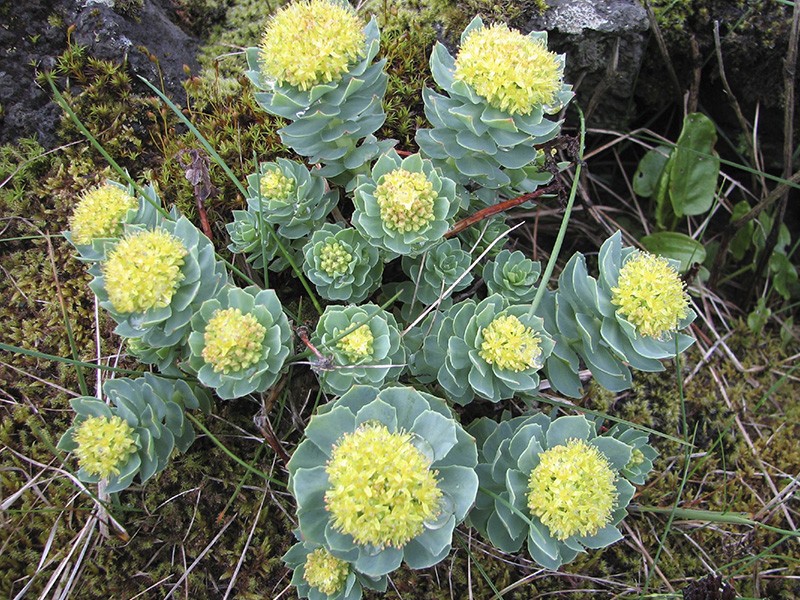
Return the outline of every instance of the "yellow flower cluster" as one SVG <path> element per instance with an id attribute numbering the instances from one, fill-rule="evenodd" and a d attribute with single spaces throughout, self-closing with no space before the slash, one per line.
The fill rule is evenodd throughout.
<path id="1" fill-rule="evenodd" d="M 258 322 L 252 314 L 244 314 L 237 308 L 228 308 L 215 311 L 206 326 L 202 356 L 205 361 L 210 364 L 215 372 L 229 373 L 241 371 L 257 363 L 263 356 L 262 344 L 266 333 L 266 328 Z"/>
<path id="2" fill-rule="evenodd" d="M 105 184 L 86 191 L 82 196 L 70 219 L 70 231 L 75 244 L 86 245 L 90 244 L 94 239 L 116 237 L 122 232 L 121 222 L 127 211 L 137 207 L 138 200 L 116 185 Z"/>
<path id="3" fill-rule="evenodd" d="M 507 27 L 503 23 L 470 31 L 455 60 L 455 78 L 464 82 L 494 107 L 512 114 L 529 114 L 536 106 L 552 103 L 555 99 L 555 94 L 561 89 L 562 67 L 557 55 L 548 51 L 544 44 Z"/>
<path id="4" fill-rule="evenodd" d="M 529 478 L 528 506 L 532 514 L 540 518 L 543 523 L 557 539 L 564 540 L 575 534 L 590 536 L 610 522 L 617 495 L 614 483 L 616 477 L 604 455 L 595 447 L 577 439 L 572 439 L 565 444 L 550 449 L 539 455 L 540 462 L 532 471 Z"/>
<path id="5" fill-rule="evenodd" d="M 89 417 L 78 426 L 73 434 L 73 439 L 77 445 L 75 452 L 81 466 L 87 473 L 104 478 L 120 472 L 120 468 L 137 449 L 133 436 L 134 431 L 127 422 L 118 416 L 109 417 Z"/>
<path id="6" fill-rule="evenodd" d="M 430 462 L 411 442 L 411 433 L 390 433 L 384 424 L 363 424 L 355 432 L 346 434 L 339 441 L 326 468 L 330 485 L 325 497 L 327 511 L 331 513 L 333 526 L 341 532 L 352 535 L 357 544 L 369 544 L 381 548 L 388 545 L 400 548 L 423 531 L 424 523 L 438 516 L 442 491 L 437 487 L 436 472 L 430 469 Z"/>
<path id="7" fill-rule="evenodd" d="M 618 313 L 625 317 L 644 336 L 660 338 L 666 333 L 677 329 L 680 321 L 688 315 L 688 296 L 678 273 L 665 258 L 647 253 L 639 252 L 627 260 L 620 271 L 617 287 L 612 288 L 612 303 L 618 306 Z"/>
<path id="8" fill-rule="evenodd" d="M 102 266 L 106 292 L 115 310 L 121 313 L 135 313 L 168 306 L 179 284 L 184 278 L 181 268 L 188 251 L 182 242 L 163 229 L 136 232 L 122 239 L 108 256 L 106 261 Z"/>
<path id="9" fill-rule="evenodd" d="M 347 72 L 350 65 L 365 54 L 365 38 L 360 21 L 353 11 L 340 4 L 326 0 L 295 1 L 277 12 L 268 25 L 260 46 L 260 59 L 263 73 L 281 83 L 285 83 L 305 91 L 318 84 L 339 80 Z"/>
<path id="10" fill-rule="evenodd" d="M 412 172 L 399 168 L 384 175 L 374 194 L 380 209 L 381 219 L 386 228 L 401 232 L 416 232 L 430 223 L 434 218 L 434 202 L 438 195 L 433 189 L 432 184 L 423 173 Z"/>
<path id="11" fill-rule="evenodd" d="M 317 548 L 307 556 L 304 572 L 304 579 L 310 586 L 329 596 L 334 595 L 344 588 L 350 569 L 349 563 L 335 557 L 323 548 Z"/>
<path id="12" fill-rule="evenodd" d="M 540 336 L 529 327 L 525 326 L 518 318 L 512 315 L 502 315 L 497 317 L 486 327 L 482 331 L 483 341 L 478 355 L 488 363 L 495 365 L 500 369 L 510 370 L 517 372 L 542 367 L 538 360 L 542 353 Z"/>
<path id="13" fill-rule="evenodd" d="M 374 336 L 368 324 L 364 324 L 345 336 L 337 343 L 337 347 L 348 359 L 351 363 L 355 363 L 362 359 L 369 358 L 373 355 L 373 348 Z"/>
<path id="14" fill-rule="evenodd" d="M 345 249 L 339 241 L 333 241 L 324 245 L 320 252 L 320 268 L 331 278 L 346 272 L 349 265 L 353 257 Z"/>
<path id="15" fill-rule="evenodd" d="M 260 180 L 260 191 L 262 196 L 267 199 L 278 200 L 285 200 L 294 191 L 295 185 L 295 180 L 283 174 L 283 172 L 277 169 L 271 169 L 264 174 Z"/>

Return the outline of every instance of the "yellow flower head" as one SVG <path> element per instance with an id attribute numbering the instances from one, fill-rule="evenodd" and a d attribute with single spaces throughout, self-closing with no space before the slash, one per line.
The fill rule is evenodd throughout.
<path id="1" fill-rule="evenodd" d="M 222 373 L 236 372 L 246 369 L 259 361 L 263 356 L 262 344 L 266 333 L 266 328 L 258 322 L 252 314 L 244 314 L 237 308 L 217 309 L 208 321 L 204 335 L 204 347 L 202 351 L 202 356 L 205 361 L 210 364 L 215 372 Z"/>
<path id="2" fill-rule="evenodd" d="M 408 541 L 422 533 L 425 522 L 439 516 L 442 493 L 437 485 L 436 472 L 430 469 L 430 460 L 411 443 L 412 435 L 404 432 L 392 433 L 381 423 L 361 425 L 356 431 L 344 435 L 339 441 L 326 468 L 330 485 L 325 497 L 327 511 L 331 513 L 333 526 L 342 533 L 350 534 L 358 545 L 370 544 L 380 548 L 387 546 L 403 547 Z"/>
<path id="3" fill-rule="evenodd" d="M 307 555 L 304 571 L 304 580 L 312 587 L 329 596 L 334 595 L 344 588 L 350 569 L 349 563 L 335 557 L 323 548 L 318 548 Z"/>
<path id="4" fill-rule="evenodd" d="M 423 173 L 412 172 L 399 168 L 384 175 L 380 184 L 376 188 L 374 195 L 379 206 L 381 220 L 386 227 L 401 233 L 418 231 L 430 223 L 434 218 L 434 202 L 437 197 L 432 184 Z"/>
<path id="5" fill-rule="evenodd" d="M 261 177 L 260 184 L 260 189 L 261 195 L 265 198 L 275 200 L 286 200 L 294 190 L 295 186 L 295 179 L 286 176 L 280 169 L 270 169 Z"/>
<path id="6" fill-rule="evenodd" d="M 320 252 L 320 268 L 330 277 L 334 277 L 342 274 L 346 272 L 353 257 L 345 249 L 340 242 L 335 240 L 328 243 L 324 244 Z"/>
<path id="7" fill-rule="evenodd" d="M 562 67 L 557 54 L 548 51 L 544 44 L 507 27 L 504 23 L 472 30 L 465 39 L 455 60 L 455 78 L 464 82 L 494 107 L 512 114 L 530 114 L 535 106 L 554 103 L 557 92 L 561 89 Z"/>
<path id="8" fill-rule="evenodd" d="M 497 317 L 486 327 L 482 331 L 483 340 L 479 354 L 486 362 L 497 366 L 497 368 L 519 372 L 530 369 L 536 369 L 542 367 L 539 358 L 542 353 L 540 336 L 529 327 L 525 326 L 518 318 L 512 315 L 502 316 Z"/>
<path id="9" fill-rule="evenodd" d="M 353 11 L 342 5 L 328 0 L 295 1 L 277 12 L 268 25 L 260 46 L 260 59 L 263 73 L 281 83 L 286 83 L 301 90 L 307 90 L 315 85 L 339 80 L 352 63 L 365 55 L 365 38 L 360 21 Z"/>
<path id="10" fill-rule="evenodd" d="M 532 514 L 540 518 L 543 523 L 557 539 L 564 540 L 573 535 L 591 536 L 610 522 L 617 495 L 614 483 L 616 477 L 606 457 L 595 447 L 577 439 L 571 439 L 564 445 L 554 447 L 539 455 L 540 462 L 532 471 L 529 478 L 528 506 Z"/>
<path id="11" fill-rule="evenodd" d="M 118 416 L 109 417 L 89 417 L 76 428 L 73 434 L 73 439 L 77 445 L 75 452 L 81 466 L 87 473 L 104 478 L 120 472 L 120 468 L 137 449 L 133 436 L 134 431 L 127 422 Z"/>
<path id="12" fill-rule="evenodd" d="M 665 333 L 677 330 L 680 321 L 688 315 L 688 296 L 684 289 L 684 285 L 676 269 L 672 267 L 666 258 L 641 252 L 628 259 L 620 271 L 617 287 L 612 288 L 612 303 L 619 307 L 617 312 L 633 324 L 641 335 L 660 339 Z"/>
<path id="13" fill-rule="evenodd" d="M 106 184 L 87 190 L 82 196 L 70 219 L 70 230 L 75 244 L 86 245 L 90 244 L 94 239 L 116 237 L 121 234 L 122 228 L 121 222 L 128 210 L 137 208 L 138 200 L 116 185 Z"/>
<path id="14" fill-rule="evenodd" d="M 122 239 L 109 255 L 102 267 L 106 291 L 115 310 L 121 313 L 135 313 L 168 306 L 184 275 L 180 270 L 188 251 L 182 242 L 163 229 L 136 232 Z"/>
<path id="15" fill-rule="evenodd" d="M 368 324 L 364 324 L 359 327 L 339 340 L 336 347 L 346 356 L 351 363 L 355 363 L 360 360 L 372 357 L 373 353 L 373 348 L 374 336 Z"/>

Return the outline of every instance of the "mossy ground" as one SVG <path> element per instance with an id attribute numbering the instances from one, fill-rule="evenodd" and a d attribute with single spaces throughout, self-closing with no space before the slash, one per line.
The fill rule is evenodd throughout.
<path id="1" fill-rule="evenodd" d="M 0 504 L 0 594 L 12 598 L 27 586 L 28 596 L 50 596 L 70 585 L 72 598 L 163 598 L 166 594 L 194 598 L 292 598 L 288 572 L 279 559 L 293 542 L 294 504 L 283 485 L 258 479 L 205 435 L 144 488 L 132 487 L 107 507 L 125 529 L 100 537 L 95 490 L 81 491 L 71 477 L 75 463 L 54 448 L 72 418 L 68 402 L 85 385 L 90 395 L 95 391 L 95 371 L 28 355 L 0 351 Z M 634 506 L 742 512 L 763 523 L 785 530 L 798 513 L 792 491 L 800 468 L 800 408 L 796 376 L 789 373 L 796 347 L 783 348 L 777 331 L 755 339 L 745 325 L 735 324 L 730 336 L 706 358 L 696 346 L 682 358 L 683 394 L 673 366 L 663 373 L 637 376 L 632 390 L 615 396 L 592 386 L 581 405 L 694 443 L 692 449 L 657 434 L 650 438 L 661 454 L 651 478 L 634 499 Z M 556 573 L 540 570 L 524 556 L 503 556 L 462 526 L 450 557 L 434 569 L 395 572 L 387 597 L 424 599 L 491 598 L 494 586 L 508 600 L 557 594 L 574 599 L 679 592 L 688 582 L 718 571 L 745 597 L 788 598 L 800 597 L 797 541 L 761 528 L 676 519 L 668 529 L 669 515 L 632 510 L 625 522 L 626 539 L 605 550 L 589 552 Z M 77 142 L 48 155 L 31 139 L 0 149 L 0 182 L 14 175 L 0 190 L 2 216 L 0 342 L 36 352 L 91 361 L 99 354 L 109 364 L 135 368 L 101 310 L 97 320 L 85 270 L 60 236 L 79 192 L 113 173 L 66 119 L 60 133 L 65 143 Z M 73 46 L 62 58 L 55 70 L 73 108 L 111 154 L 139 180 L 155 180 L 164 199 L 196 220 L 197 203 L 180 162 L 181 152 L 199 146 L 153 98 L 134 94 L 122 67 L 93 60 Z M 276 132 L 282 124 L 258 109 L 241 70 L 242 56 L 214 60 L 227 45 L 251 45 L 263 26 L 253 2 L 184 2 L 187 18 L 206 19 L 217 28 L 202 60 L 205 70 L 187 82 L 188 115 L 241 179 L 253 169 L 254 156 L 263 161 L 285 152 Z M 380 135 L 395 137 L 405 149 L 413 150 L 413 132 L 422 118 L 419 91 L 427 82 L 427 50 L 434 40 L 433 13 L 451 1 L 434 4 L 433 12 L 410 10 L 406 2 L 372 0 L 389 10 L 383 19 L 383 50 L 392 71 L 386 110 L 392 115 Z M 219 441 L 243 461 L 285 483 L 286 472 L 253 423 L 262 405 L 250 399 L 217 404 L 215 415 L 200 419 Z M 266 398 L 267 413 L 288 452 L 292 450 L 318 398 L 313 376 L 305 366 L 296 366 L 278 398 Z M 219 251 L 225 248 L 224 224 L 243 201 L 221 171 L 212 166 L 210 176 L 217 191 L 205 204 Z M 273 283 L 296 310 L 296 284 L 287 277 Z M 70 323 L 72 343 L 63 324 Z"/>

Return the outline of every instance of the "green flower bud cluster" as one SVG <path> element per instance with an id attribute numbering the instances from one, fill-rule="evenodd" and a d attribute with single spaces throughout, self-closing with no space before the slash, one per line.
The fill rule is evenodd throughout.
<path id="1" fill-rule="evenodd" d="M 210 413 L 211 399 L 205 391 L 179 380 L 161 378 L 148 373 L 137 379 L 120 378 L 106 381 L 102 392 L 111 401 L 111 405 L 91 397 L 79 397 L 72 400 L 71 405 L 76 414 L 73 424 L 64 434 L 58 444 L 58 448 L 75 454 L 79 462 L 78 478 L 85 483 L 105 482 L 105 491 L 112 493 L 128 488 L 137 474 L 142 484 L 166 466 L 173 451 L 185 452 L 195 439 L 194 431 L 184 414 L 184 409 L 199 409 Z"/>
<path id="2" fill-rule="evenodd" d="M 327 223 L 312 234 L 311 238 L 303 248 L 304 256 L 303 269 L 308 278 L 314 283 L 318 292 L 323 298 L 354 303 L 362 302 L 380 286 L 384 267 L 383 257 L 381 252 L 361 236 L 357 230 Z"/>
<path id="3" fill-rule="evenodd" d="M 582 416 L 563 416 L 552 420 L 542 413 L 499 422 L 484 417 L 476 421 L 467 429 L 476 438 L 479 450 L 479 463 L 476 469 L 481 482 L 475 508 L 470 512 L 469 521 L 488 541 L 505 552 L 517 552 L 526 542 L 529 555 L 541 565 L 552 570 L 571 561 L 582 551 L 604 547 L 623 538 L 617 526 L 626 514 L 625 510 L 635 491 L 628 474 L 638 483 L 642 481 L 651 467 L 655 452 L 647 443 L 647 435 L 627 428 L 613 428 L 607 435 L 597 436 L 597 425 Z M 638 455 L 651 457 L 637 462 Z"/>
<path id="4" fill-rule="evenodd" d="M 551 386 L 565 394 L 579 398 L 581 391 L 580 381 L 577 375 L 580 361 L 584 362 L 601 385 L 612 391 L 626 390 L 631 384 L 630 367 L 645 371 L 663 371 L 662 359 L 671 358 L 691 345 L 694 339 L 680 332 L 694 320 L 695 314 L 688 306 L 688 298 L 675 265 L 666 259 L 649 255 L 630 247 L 622 248 L 621 235 L 619 231 L 602 244 L 598 258 L 599 278 L 590 277 L 584 256 L 577 252 L 568 262 L 559 278 L 559 291 L 546 293 L 542 305 L 545 327 L 558 342 L 545 367 Z"/>
<path id="5" fill-rule="evenodd" d="M 343 394 L 355 384 L 366 384 L 380 386 L 387 382 L 396 381 L 405 368 L 406 352 L 400 336 L 400 332 L 394 316 L 375 305 L 370 303 L 359 306 L 328 306 L 320 318 L 311 342 L 327 359 L 315 366 L 322 390 L 333 395 Z"/>
<path id="6" fill-rule="evenodd" d="M 295 240 L 308 235 L 319 227 L 338 202 L 338 193 L 334 190 L 327 190 L 326 180 L 316 173 L 311 173 L 302 163 L 280 158 L 275 162 L 261 164 L 259 172 L 248 176 L 248 196 L 247 201 L 249 209 L 260 215 L 267 223 L 277 226 L 277 232 L 281 237 Z"/>
<path id="7" fill-rule="evenodd" d="M 414 155 L 401 159 L 393 150 L 379 158 L 373 167 L 370 176 L 358 175 L 353 201 L 355 208 L 352 218 L 353 225 L 369 242 L 384 250 L 389 258 L 404 255 L 416 256 L 440 242 L 443 235 L 453 225 L 453 218 L 459 207 L 455 183 L 451 180 L 442 176 L 430 161 Z"/>
<path id="8" fill-rule="evenodd" d="M 526 258 L 522 252 L 504 249 L 498 253 L 496 257 L 485 265 L 483 269 L 483 277 L 489 294 L 501 294 L 511 303 L 528 303 L 533 300 L 537 290 L 536 284 L 541 272 L 541 266 L 539 262 Z"/>

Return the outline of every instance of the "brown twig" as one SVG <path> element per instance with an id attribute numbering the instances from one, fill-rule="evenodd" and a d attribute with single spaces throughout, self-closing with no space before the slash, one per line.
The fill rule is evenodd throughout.
<path id="1" fill-rule="evenodd" d="M 254 416 L 253 420 L 255 425 L 264 438 L 266 442 L 276 454 L 285 464 L 289 462 L 290 458 L 288 454 L 284 449 L 280 441 L 277 437 L 271 424 L 268 416 L 276 398 L 280 394 L 284 387 L 286 382 L 286 377 L 283 377 L 276 386 L 271 389 L 269 395 L 264 401 L 261 409 L 258 414 Z"/>
<path id="2" fill-rule="evenodd" d="M 482 220 L 504 211 L 508 210 L 517 206 L 546 194 L 560 191 L 562 188 L 560 181 L 556 181 L 545 187 L 512 199 L 506 200 L 495 205 L 484 208 L 456 223 L 448 232 L 443 235 L 445 239 L 451 238 L 467 228 Z"/>

